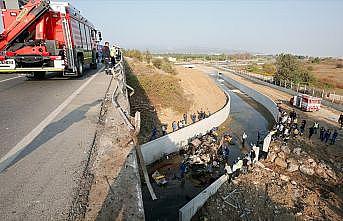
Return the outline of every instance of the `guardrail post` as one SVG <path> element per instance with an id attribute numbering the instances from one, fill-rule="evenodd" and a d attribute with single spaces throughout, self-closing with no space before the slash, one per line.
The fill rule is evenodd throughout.
<path id="1" fill-rule="evenodd" d="M 297 94 L 299 91 L 300 83 L 298 83 L 297 88 Z"/>

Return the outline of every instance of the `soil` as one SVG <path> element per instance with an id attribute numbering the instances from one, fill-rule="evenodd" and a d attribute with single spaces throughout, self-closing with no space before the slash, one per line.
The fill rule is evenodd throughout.
<path id="1" fill-rule="evenodd" d="M 201 71 L 194 69 L 188 69 L 181 66 L 175 66 L 177 74 L 168 74 L 146 63 L 133 59 L 127 58 L 128 66 L 132 74 L 128 78 L 128 84 L 134 87 L 136 92 L 131 98 L 130 101 L 132 112 L 137 111 L 141 111 L 142 126 L 139 141 L 141 144 L 148 141 L 152 131 L 153 127 L 157 127 L 160 137 L 161 133 L 160 125 L 167 125 L 167 132 L 173 131 L 171 125 L 173 121 L 178 121 L 183 119 L 183 114 L 187 113 L 189 123 L 190 119 L 189 114 L 204 110 L 202 111 L 213 113 L 217 111 L 225 105 L 226 99 L 225 95 L 208 76 L 204 75 Z"/>

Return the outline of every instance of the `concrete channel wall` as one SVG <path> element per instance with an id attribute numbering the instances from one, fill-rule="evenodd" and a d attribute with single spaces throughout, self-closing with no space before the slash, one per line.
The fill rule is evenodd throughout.
<path id="1" fill-rule="evenodd" d="M 189 139 L 201 134 L 205 134 L 214 127 L 218 127 L 229 117 L 230 109 L 230 98 L 228 94 L 226 94 L 227 99 L 224 107 L 207 118 L 187 126 L 183 128 L 159 138 L 147 143 L 142 145 L 141 148 L 142 154 L 146 165 L 150 164 L 158 160 L 165 155 L 179 151 L 180 148 L 188 144 Z"/>
<path id="2" fill-rule="evenodd" d="M 230 78 L 223 75 L 221 77 L 226 81 L 241 91 L 246 94 L 257 102 L 263 105 L 272 115 L 275 121 L 277 121 L 278 120 L 279 112 L 277 105 L 274 101 L 265 95 L 262 94 L 253 89 L 246 86 Z"/>
<path id="3" fill-rule="evenodd" d="M 179 210 L 179 221 L 190 221 L 191 219 L 196 213 L 205 203 L 210 197 L 216 193 L 221 186 L 223 184 L 227 181 L 228 177 L 227 175 L 222 175 L 222 176 L 195 197 Z"/>

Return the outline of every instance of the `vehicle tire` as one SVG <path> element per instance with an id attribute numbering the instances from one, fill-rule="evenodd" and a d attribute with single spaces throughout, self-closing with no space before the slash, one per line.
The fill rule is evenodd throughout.
<path id="1" fill-rule="evenodd" d="M 83 75 L 84 71 L 84 65 L 83 60 L 81 56 L 78 56 L 77 61 L 77 76 L 79 77 Z"/>
<path id="2" fill-rule="evenodd" d="M 34 71 L 33 76 L 32 78 L 36 80 L 41 80 L 45 79 L 45 77 L 46 73 L 44 72 L 35 72 Z"/>

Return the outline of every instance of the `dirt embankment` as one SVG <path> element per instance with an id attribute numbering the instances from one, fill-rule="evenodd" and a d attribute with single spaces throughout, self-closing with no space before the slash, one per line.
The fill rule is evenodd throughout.
<path id="1" fill-rule="evenodd" d="M 176 67 L 177 73 L 176 75 L 166 73 L 151 66 L 146 63 L 136 60 L 128 58 L 126 68 L 128 84 L 135 89 L 135 94 L 130 98 L 131 112 L 141 111 L 141 118 L 142 122 L 141 131 L 138 142 L 143 143 L 148 141 L 155 125 L 158 131 L 160 137 L 162 124 L 168 125 L 168 132 L 172 131 L 171 125 L 173 121 L 177 121 L 181 120 L 184 113 L 188 114 L 188 122 L 190 122 L 190 114 L 203 110 L 203 111 L 213 113 L 223 107 L 226 101 L 225 94 L 216 86 L 214 82 L 201 72 L 195 69 L 189 69 L 179 66 Z"/>

